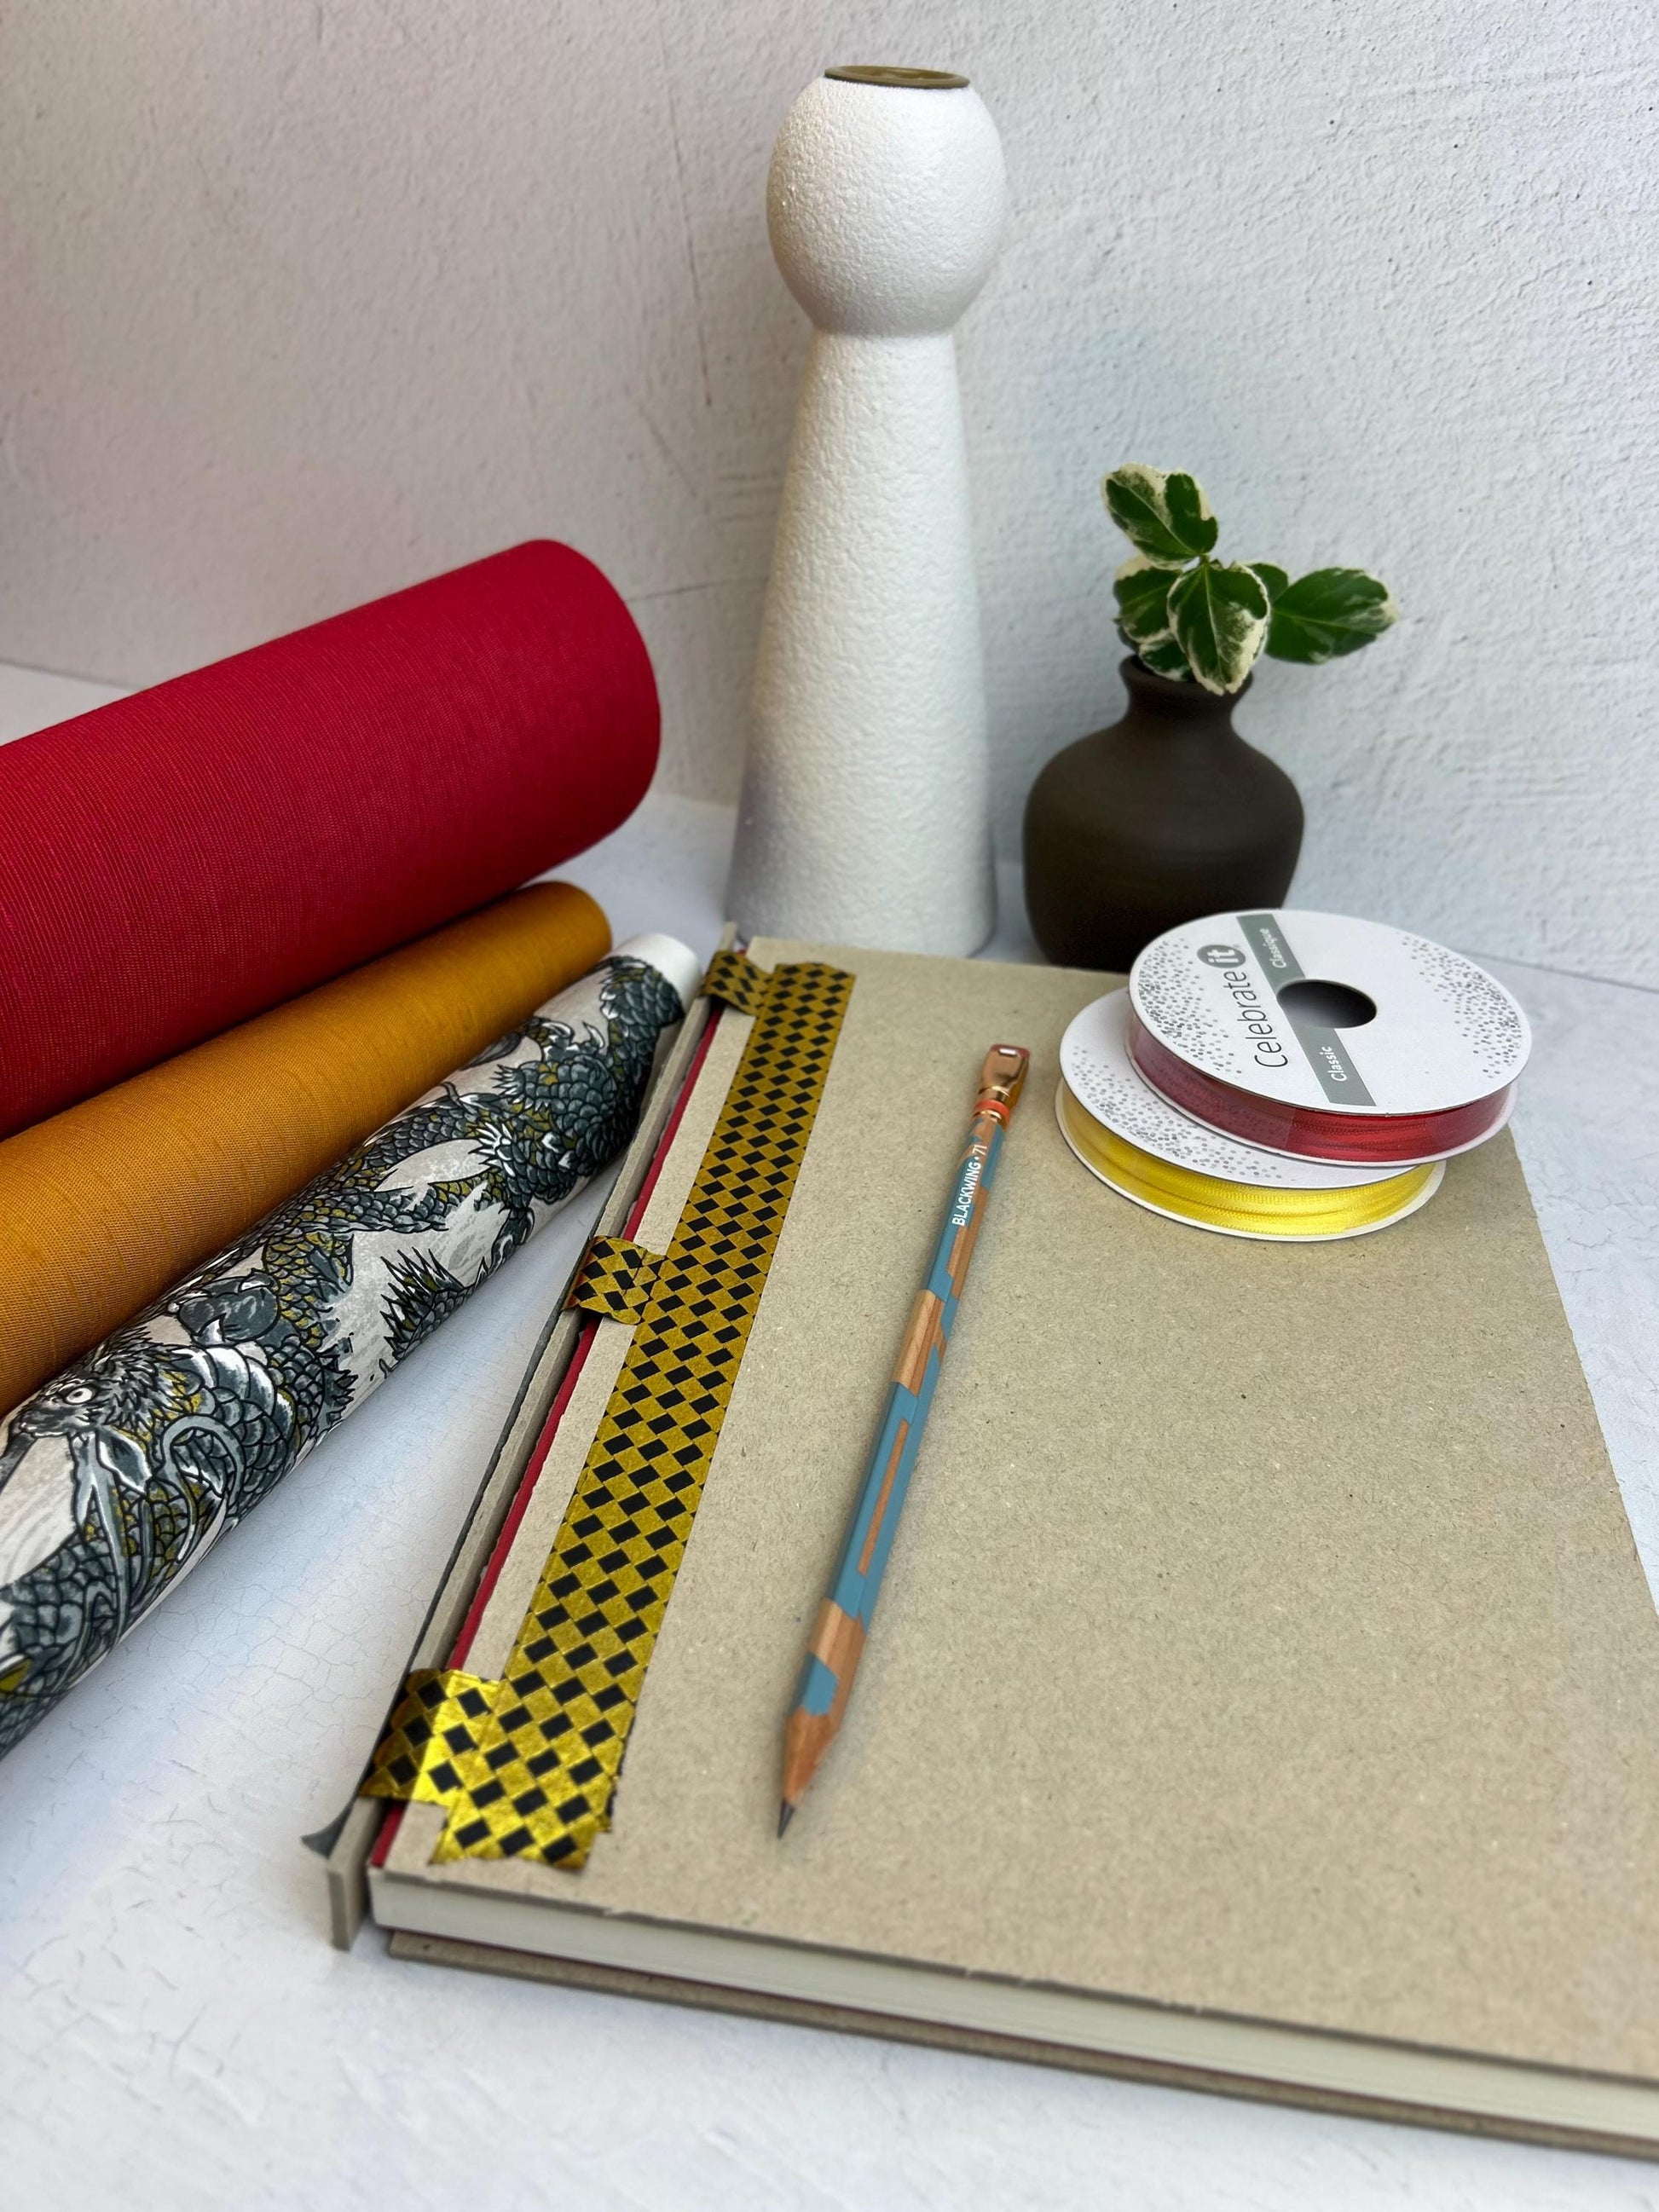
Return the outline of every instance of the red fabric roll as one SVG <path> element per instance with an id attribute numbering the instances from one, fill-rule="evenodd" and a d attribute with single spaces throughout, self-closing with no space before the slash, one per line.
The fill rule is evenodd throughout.
<path id="1" fill-rule="evenodd" d="M 0 748 L 0 1136 L 23 1127 L 471 909 L 593 844 L 628 817 L 649 784 L 659 747 L 659 702 L 646 647 L 621 598 L 591 562 L 562 544 L 527 543 Z"/>

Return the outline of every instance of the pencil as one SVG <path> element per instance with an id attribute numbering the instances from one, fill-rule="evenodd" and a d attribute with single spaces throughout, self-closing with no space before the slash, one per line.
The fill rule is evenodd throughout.
<path id="1" fill-rule="evenodd" d="M 1028 1071 L 1029 1054 L 1024 1048 L 998 1044 L 984 1060 L 968 1141 L 957 1166 L 946 1213 L 926 1281 L 913 1307 L 894 1370 L 886 1409 L 829 1594 L 820 1607 L 785 1731 L 782 1792 L 777 1834 L 781 1837 L 842 1722 L 881 1584 L 995 1173 L 1005 1132 Z"/>

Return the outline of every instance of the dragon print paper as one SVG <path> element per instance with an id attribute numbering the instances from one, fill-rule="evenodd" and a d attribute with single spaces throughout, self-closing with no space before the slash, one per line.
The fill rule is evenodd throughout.
<path id="1" fill-rule="evenodd" d="M 0 1422 L 0 1754 L 11 1747 L 505 1258 L 620 1152 L 635 1126 L 660 1033 L 684 1012 L 675 987 L 626 947 L 410 1108 Z"/>

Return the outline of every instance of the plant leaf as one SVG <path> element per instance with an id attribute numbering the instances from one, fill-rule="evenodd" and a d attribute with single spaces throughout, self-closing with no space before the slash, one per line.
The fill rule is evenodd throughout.
<path id="1" fill-rule="evenodd" d="M 1170 637 L 1168 608 L 1169 590 L 1178 572 L 1142 556 L 1124 563 L 1115 573 L 1114 589 L 1119 611 L 1119 628 L 1127 641 L 1139 649 Z"/>
<path id="2" fill-rule="evenodd" d="M 1164 567 L 1180 567 L 1214 547 L 1218 527 L 1194 478 L 1182 473 L 1168 474 L 1141 465 L 1125 465 L 1105 477 L 1102 490 L 1109 513 L 1140 555 Z"/>
<path id="3" fill-rule="evenodd" d="M 1143 665 L 1154 672 L 1176 680 L 1190 680 L 1190 672 L 1182 649 L 1172 636 L 1159 643 L 1139 648 L 1139 656 Z"/>
<path id="4" fill-rule="evenodd" d="M 1195 554 L 1210 553 L 1216 544 L 1218 526 L 1195 478 L 1183 472 L 1175 472 L 1165 479 L 1164 494 L 1170 519 L 1176 537 Z"/>
<path id="5" fill-rule="evenodd" d="M 1171 628 L 1196 681 L 1206 690 L 1222 695 L 1239 690 L 1265 640 L 1270 611 L 1267 591 L 1253 570 L 1243 565 L 1206 562 L 1176 580 L 1168 596 Z"/>
<path id="6" fill-rule="evenodd" d="M 1246 563 L 1261 580 L 1268 594 L 1269 602 L 1275 605 L 1289 586 L 1290 580 L 1286 571 L 1273 564 L 1259 562 Z"/>
<path id="7" fill-rule="evenodd" d="M 1395 622 L 1398 612 L 1384 584 L 1358 569 L 1333 568 L 1311 572 L 1273 596 L 1272 620 L 1266 650 L 1281 660 L 1315 665 L 1350 653 L 1371 641 Z"/>

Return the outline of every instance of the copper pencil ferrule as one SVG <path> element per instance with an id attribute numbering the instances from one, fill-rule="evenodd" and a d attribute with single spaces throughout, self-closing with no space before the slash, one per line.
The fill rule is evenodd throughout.
<path id="1" fill-rule="evenodd" d="M 975 1113 L 991 1113 L 1006 1126 L 1021 1091 L 1030 1065 L 1029 1050 L 1015 1046 L 999 1043 L 987 1055 L 981 1072 Z"/>

